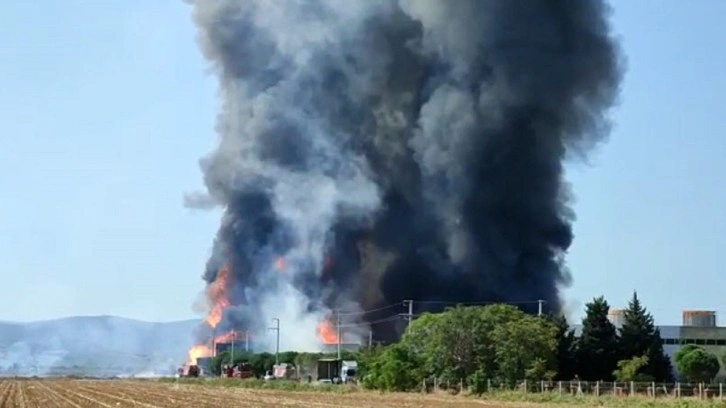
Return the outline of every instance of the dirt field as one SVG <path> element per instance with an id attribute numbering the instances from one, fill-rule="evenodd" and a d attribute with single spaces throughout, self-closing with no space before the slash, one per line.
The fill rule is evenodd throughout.
<path id="1" fill-rule="evenodd" d="M 461 397 L 439 396 L 424 396 L 413 394 L 402 394 L 384 395 L 363 392 L 342 395 L 319 393 L 245 389 L 237 388 L 168 384 L 145 381 L 104 380 L 64 380 L 58 379 L 30 380 L 0 379 L 0 408 L 13 407 L 27 408 L 80 407 L 144 407 L 148 408 L 175 407 L 311 407 L 332 407 L 380 408 L 389 407 L 436 407 L 477 408 L 516 407 L 510 404 L 505 405 L 475 401 Z M 534 406 L 530 404 L 517 405 L 517 407 Z"/>

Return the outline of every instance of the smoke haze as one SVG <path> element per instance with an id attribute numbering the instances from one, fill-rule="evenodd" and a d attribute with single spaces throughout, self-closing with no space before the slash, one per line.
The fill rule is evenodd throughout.
<path id="1" fill-rule="evenodd" d="M 203 280 L 211 284 L 224 264 L 231 270 L 227 284 L 229 301 L 221 325 L 249 329 L 265 338 L 272 316 L 283 320 L 283 348 L 317 349 L 315 325 L 335 307 L 351 312 L 380 308 L 409 298 L 422 302 L 417 311 L 442 307 L 431 300 L 457 302 L 546 300 L 549 310 L 560 310 L 559 289 L 571 281 L 563 256 L 573 240 L 571 194 L 563 177 L 563 164 L 569 153 L 584 154 L 606 138 L 611 127 L 606 113 L 616 100 L 623 71 L 621 55 L 608 24 L 609 9 L 603 1 L 419 0 L 201 0 L 191 1 L 201 49 L 219 79 L 221 105 L 217 123 L 218 147 L 200 161 L 207 192 L 187 196 L 187 205 L 199 207 L 222 206 L 224 213 Z M 358 315 L 361 323 L 369 322 L 377 339 L 395 339 L 401 327 L 395 322 L 376 323 L 403 308 Z M 356 335 L 369 331 L 364 323 Z"/>

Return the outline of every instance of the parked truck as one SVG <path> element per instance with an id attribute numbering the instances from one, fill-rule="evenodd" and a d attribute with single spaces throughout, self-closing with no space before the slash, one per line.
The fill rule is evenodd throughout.
<path id="1" fill-rule="evenodd" d="M 242 379 L 254 377 L 254 373 L 252 365 L 248 362 L 242 362 L 233 366 L 229 365 L 222 365 L 222 376 L 229 378 L 242 378 Z"/>
<path id="2" fill-rule="evenodd" d="M 318 382 L 331 383 L 338 384 L 356 382 L 357 361 L 333 359 L 318 359 L 317 376 Z"/>

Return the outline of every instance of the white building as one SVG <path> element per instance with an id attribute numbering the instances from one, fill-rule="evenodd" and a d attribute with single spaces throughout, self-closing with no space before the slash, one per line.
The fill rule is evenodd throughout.
<path id="1" fill-rule="evenodd" d="M 717 326 L 716 311 L 685 310 L 682 317 L 683 321 L 682 325 L 657 325 L 663 342 L 664 352 L 670 357 L 675 376 L 678 377 L 674 356 L 680 347 L 687 344 L 693 344 L 701 346 L 720 359 L 726 352 L 726 327 Z M 608 318 L 617 328 L 621 327 L 623 322 L 623 309 L 613 309 L 609 314 Z M 726 371 L 723 364 L 717 378 L 726 379 Z M 581 332 L 581 325 L 571 325 L 578 337 Z"/>

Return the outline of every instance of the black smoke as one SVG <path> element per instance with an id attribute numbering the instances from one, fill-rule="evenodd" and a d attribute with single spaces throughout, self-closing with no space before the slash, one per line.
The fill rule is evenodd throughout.
<path id="1" fill-rule="evenodd" d="M 234 306 L 226 312 L 226 324 L 251 326 L 263 332 L 271 316 L 283 317 L 300 334 L 290 341 L 304 346 L 311 324 L 332 308 L 368 310 L 414 298 L 429 310 L 445 303 L 422 303 L 431 300 L 459 302 L 546 300 L 550 311 L 561 308 L 559 290 L 571 280 L 563 258 L 573 239 L 571 197 L 562 170 L 567 157 L 583 155 L 607 137 L 610 125 L 607 114 L 617 98 L 623 69 L 619 48 L 608 25 L 609 7 L 600 0 L 349 0 L 192 0 L 201 49 L 219 78 L 222 105 L 217 124 L 219 147 L 200 162 L 209 197 L 193 196 L 188 205 L 216 203 L 225 211 L 204 278 L 211 283 L 223 263 L 231 267 L 230 298 Z M 372 324 L 378 338 L 392 338 L 398 334 L 395 325 Z M 359 315 L 373 322 L 403 309 Z M 278 255 L 287 260 L 284 272 L 273 266 Z"/>

